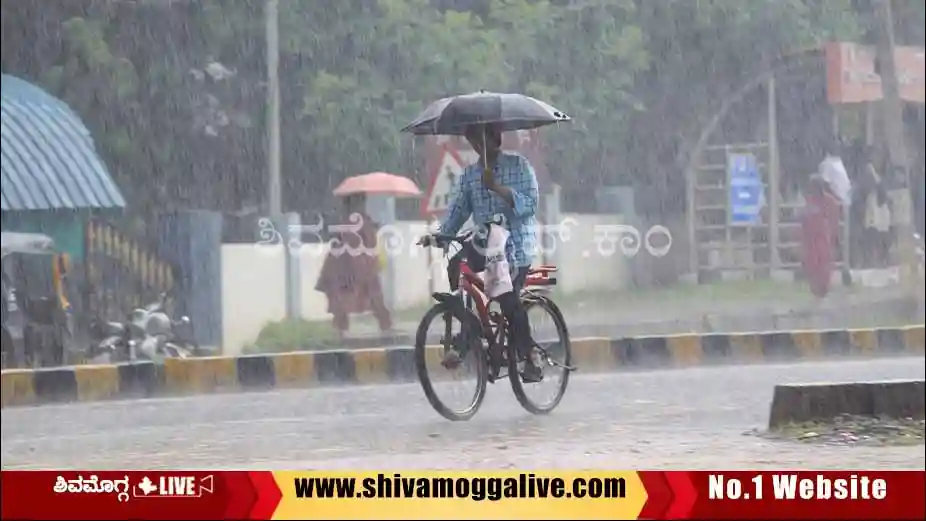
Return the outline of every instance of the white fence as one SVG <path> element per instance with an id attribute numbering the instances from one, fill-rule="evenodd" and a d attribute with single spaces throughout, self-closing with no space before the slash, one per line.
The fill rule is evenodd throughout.
<path id="1" fill-rule="evenodd" d="M 222 246 L 222 297 L 223 347 L 226 354 L 238 354 L 246 344 L 254 341 L 265 324 L 284 319 L 286 311 L 284 257 L 287 253 L 283 244 L 228 244 Z M 620 215 L 564 214 L 560 234 L 546 227 L 556 243 L 546 245 L 543 258 L 536 261 L 559 266 L 558 286 L 563 293 L 625 289 L 630 281 L 629 258 L 618 248 L 615 254 L 606 251 L 617 237 L 612 226 L 624 223 Z M 400 251 L 392 254 L 391 271 L 394 276 L 393 299 L 395 309 L 406 309 L 426 305 L 430 299 L 428 274 L 434 278 L 435 290 L 447 289 L 446 262 L 436 262 L 440 251 L 432 250 L 435 260 L 429 271 L 427 250 L 414 245 L 415 239 L 425 233 L 426 222 L 397 222 L 396 227 L 404 243 Z M 318 245 L 302 245 L 297 252 L 290 252 L 300 261 L 301 279 L 301 313 L 306 320 L 329 320 L 325 295 L 314 290 L 327 247 Z M 642 247 L 638 255 L 650 255 Z"/>

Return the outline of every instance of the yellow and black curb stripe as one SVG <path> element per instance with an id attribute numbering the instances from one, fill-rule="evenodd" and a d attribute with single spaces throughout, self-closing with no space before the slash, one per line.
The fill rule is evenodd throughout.
<path id="1" fill-rule="evenodd" d="M 167 360 L 163 365 L 147 362 L 112 365 L 90 365 L 32 370 L 3 370 L 2 375 L 2 406 L 189 395 L 223 392 L 352 384 L 378 384 L 416 380 L 412 348 L 377 348 L 372 349 L 341 350 Z M 572 339 L 573 365 L 583 372 L 713 365 L 725 363 L 753 363 L 817 359 L 829 357 L 859 357 L 924 354 L 924 325 L 902 327 L 844 330 L 691 334 L 613 339 L 603 338 Z"/>

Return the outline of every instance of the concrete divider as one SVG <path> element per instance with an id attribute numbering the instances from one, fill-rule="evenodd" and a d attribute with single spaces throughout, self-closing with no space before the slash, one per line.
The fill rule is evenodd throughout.
<path id="1" fill-rule="evenodd" d="M 168 360 L 162 366 L 148 361 L 114 365 L 91 365 L 34 370 L 3 370 L 2 375 L 2 406 L 202 394 L 220 392 L 319 386 L 338 384 L 375 384 L 413 381 L 416 377 L 412 347 L 307 352 Z M 573 363 L 582 372 L 599 372 L 638 368 L 686 367 L 726 363 L 752 363 L 824 358 L 834 356 L 882 356 L 924 353 L 924 325 L 906 327 L 842 330 L 690 334 L 620 338 L 584 338 L 571 340 Z"/>
<path id="2" fill-rule="evenodd" d="M 926 406 L 926 383 L 922 380 L 904 380 L 898 381 L 830 383 L 777 385 L 775 389 L 769 419 L 769 429 L 777 429 L 787 425 L 811 421 L 830 420 L 842 415 L 923 419 Z"/>

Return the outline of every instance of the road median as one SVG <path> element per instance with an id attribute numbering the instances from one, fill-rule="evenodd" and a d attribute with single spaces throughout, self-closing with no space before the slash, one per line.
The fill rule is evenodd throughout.
<path id="1" fill-rule="evenodd" d="M 3 370 L 2 375 L 2 407 L 42 404 L 189 395 L 352 384 L 366 385 L 409 382 L 416 379 L 412 348 L 407 347 L 299 352 L 168 360 L 163 364 L 144 362 L 109 365 L 88 365 L 32 370 Z M 580 338 L 572 340 L 573 363 L 582 372 L 607 372 L 624 370 L 678 368 L 735 363 L 740 364 L 810 360 L 838 357 L 858 357 L 924 355 L 924 325 L 902 327 L 829 330 L 686 334 L 616 338 Z"/>
<path id="2" fill-rule="evenodd" d="M 813 422 L 830 421 L 843 416 L 853 416 L 898 419 L 923 419 L 926 406 L 926 383 L 922 380 L 895 380 L 889 381 L 832 383 L 789 384 L 776 386 L 769 416 L 769 430 L 781 429 L 791 425 Z"/>

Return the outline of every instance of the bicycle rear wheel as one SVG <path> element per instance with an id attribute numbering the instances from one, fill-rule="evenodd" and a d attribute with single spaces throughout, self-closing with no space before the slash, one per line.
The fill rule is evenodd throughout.
<path id="1" fill-rule="evenodd" d="M 455 311 L 445 304 L 439 302 L 425 314 L 417 330 L 414 354 L 417 374 L 426 397 L 433 408 L 446 419 L 453 421 L 467 421 L 475 415 L 485 398 L 488 376 L 486 353 L 482 346 L 481 327 L 479 320 L 472 312 L 461 308 Z M 475 384 L 472 394 L 467 396 L 463 406 L 458 409 L 448 404 L 439 396 L 438 387 L 442 392 L 452 387 L 451 381 L 468 371 L 475 374 L 469 383 Z M 446 352 L 454 348 L 460 355 L 460 364 L 456 367 L 446 367 L 442 364 Z M 429 335 L 431 323 L 438 324 L 438 336 Z M 458 326 L 456 333 L 452 326 L 454 321 Z"/>
<path id="2" fill-rule="evenodd" d="M 538 322 L 534 317 L 530 318 L 532 334 L 536 343 L 534 360 L 543 369 L 544 379 L 537 383 L 525 383 L 521 380 L 519 367 L 525 359 L 510 340 L 507 347 L 509 370 L 509 378 L 514 394 L 523 408 L 532 414 L 541 415 L 550 413 L 558 406 L 564 395 L 568 385 L 571 369 L 571 344 L 567 327 L 562 314 L 556 305 L 548 298 L 535 296 L 521 301 L 527 313 L 533 310 L 539 311 L 552 322 L 547 328 L 538 328 Z M 542 388 L 549 388 L 551 392 L 545 401 L 533 396 L 537 394 L 548 394 L 541 392 Z"/>

